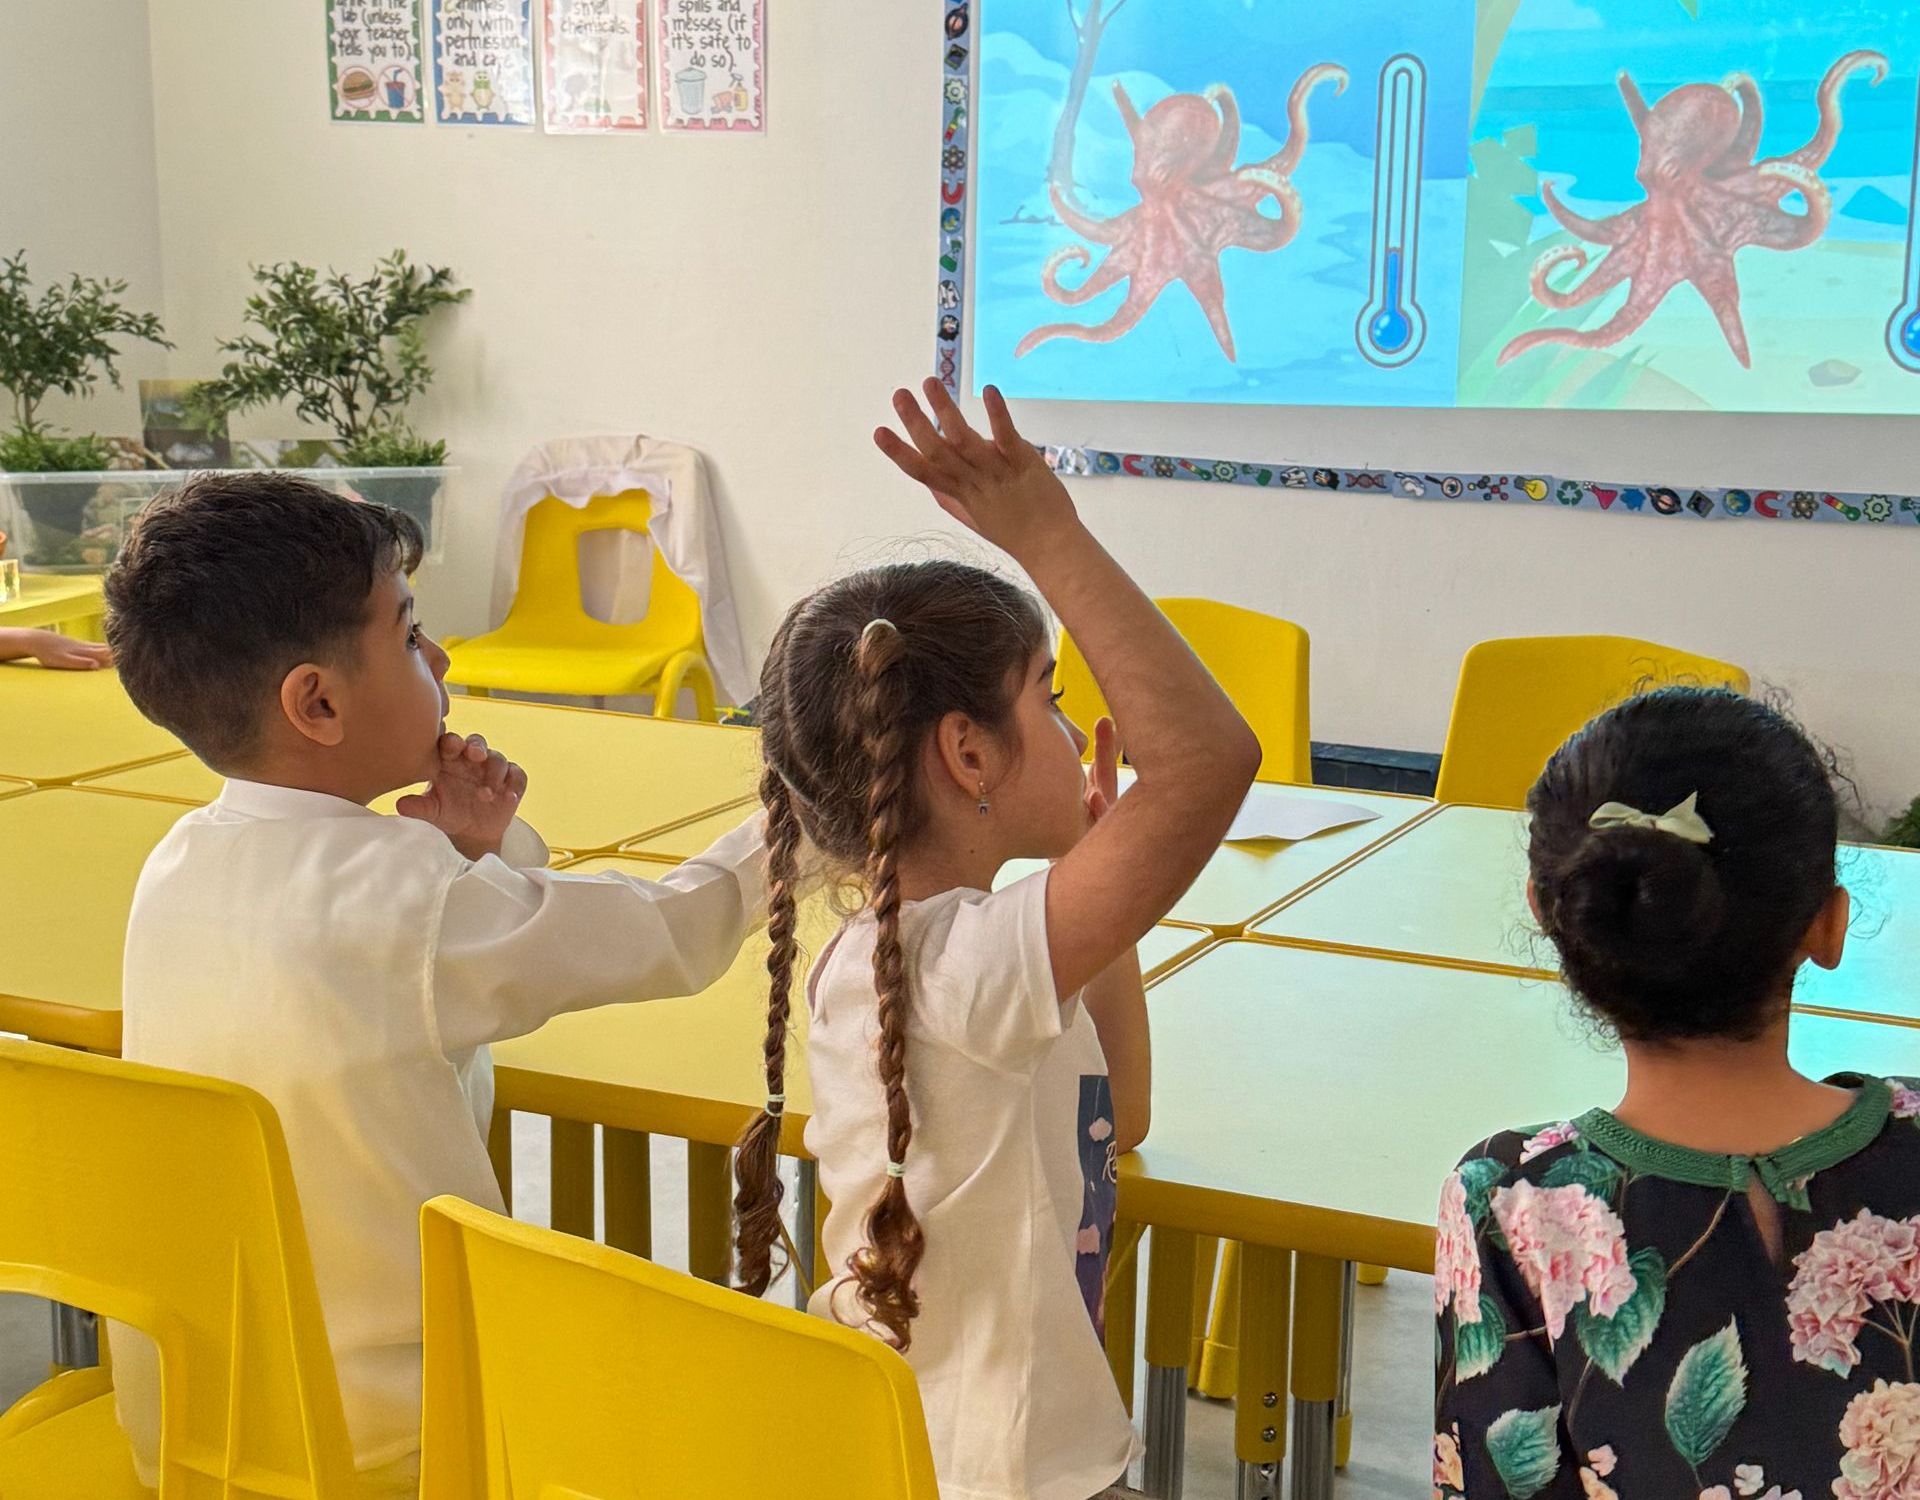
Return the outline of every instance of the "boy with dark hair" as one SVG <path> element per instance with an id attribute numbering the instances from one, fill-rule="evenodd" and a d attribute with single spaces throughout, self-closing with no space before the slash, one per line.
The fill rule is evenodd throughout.
<path id="1" fill-rule="evenodd" d="M 408 579 L 422 542 L 409 518 L 279 473 L 200 474 L 147 508 L 107 582 L 108 638 L 134 703 L 229 779 L 216 802 L 184 816 L 148 859 L 129 918 L 122 1045 L 126 1057 L 246 1083 L 275 1104 L 288 1142 L 358 1467 L 375 1492 L 410 1493 L 417 1467 L 421 1358 L 418 1211 L 425 1199 L 448 1192 L 498 1210 L 504 1206 L 484 1148 L 494 1092 L 487 1043 L 529 1032 L 564 1010 L 702 991 L 727 969 L 763 907 L 764 847 L 757 819 L 657 881 L 548 872 L 546 845 L 515 815 L 525 775 L 481 740 L 444 733 L 446 656 L 417 623 Z M 113 1327 L 115 1385 L 143 1478 L 152 1484 L 161 1428 L 152 1345 Z M 376 797 L 425 781 L 389 818 L 367 808 Z"/>

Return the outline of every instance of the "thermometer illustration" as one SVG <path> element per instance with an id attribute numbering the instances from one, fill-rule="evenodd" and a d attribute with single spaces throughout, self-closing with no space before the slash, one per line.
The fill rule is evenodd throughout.
<path id="1" fill-rule="evenodd" d="M 1915 243 L 1920 237 L 1920 106 L 1916 107 L 1915 157 L 1911 176 L 1904 281 L 1904 298 L 1891 317 L 1887 330 L 1887 346 L 1893 360 L 1908 371 L 1920 373 L 1920 246 Z"/>
<path id="2" fill-rule="evenodd" d="M 1403 53 L 1385 63 L 1380 76 L 1369 297 L 1356 325 L 1356 340 L 1361 353 L 1375 365 L 1391 368 L 1407 364 L 1420 353 L 1428 329 L 1416 296 L 1427 77 L 1422 60 Z"/>

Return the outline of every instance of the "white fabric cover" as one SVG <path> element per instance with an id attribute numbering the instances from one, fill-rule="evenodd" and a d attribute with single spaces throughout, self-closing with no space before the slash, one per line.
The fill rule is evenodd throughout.
<path id="1" fill-rule="evenodd" d="M 646 614 L 652 571 L 651 545 L 658 543 L 668 569 L 698 595 L 707 654 L 722 703 L 743 704 L 753 696 L 758 684 L 742 643 L 720 527 L 711 501 L 704 458 L 698 450 L 677 442 L 640 435 L 561 438 L 532 449 L 515 470 L 502 495 L 492 602 L 493 623 L 503 621 L 518 582 L 527 511 L 549 495 L 578 508 L 595 498 L 641 488 L 652 496 L 651 538 L 626 531 L 588 537 L 582 543 L 582 599 L 591 614 L 614 623 L 635 622 Z"/>

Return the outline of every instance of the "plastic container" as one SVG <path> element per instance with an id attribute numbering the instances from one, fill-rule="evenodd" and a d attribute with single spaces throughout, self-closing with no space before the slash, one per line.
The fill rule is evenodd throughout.
<path id="1" fill-rule="evenodd" d="M 188 477 L 185 471 L 119 470 L 65 473 L 0 473 L 0 528 L 13 538 L 8 551 L 32 571 L 71 573 L 98 572 L 111 565 L 124 544 L 130 524 L 149 501 Z M 403 510 L 420 526 L 426 541 L 426 559 L 436 561 L 443 555 L 445 494 L 452 468 L 358 468 L 334 467 L 275 471 L 298 474 L 328 488 Z"/>

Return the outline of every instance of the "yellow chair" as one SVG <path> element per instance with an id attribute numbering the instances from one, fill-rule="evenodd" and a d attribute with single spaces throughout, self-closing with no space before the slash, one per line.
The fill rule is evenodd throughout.
<path id="1" fill-rule="evenodd" d="M 699 718 L 712 723 L 717 717 L 712 672 L 706 657 L 698 595 L 666 565 L 659 546 L 653 546 L 648 612 L 638 623 L 612 624 L 593 618 L 582 604 L 578 546 L 584 534 L 612 530 L 648 532 L 652 506 L 647 492 L 636 490 L 595 498 L 583 509 L 549 496 L 527 513 L 519 582 L 506 619 L 498 629 L 473 639 L 445 641 L 451 660 L 447 681 L 481 697 L 494 690 L 591 698 L 602 706 L 608 697 L 652 694 L 657 717 L 672 717 L 682 689 L 693 689 Z"/>
<path id="2" fill-rule="evenodd" d="M 354 1495 L 356 1482 L 340 1397 L 283 1136 L 271 1105 L 239 1086 L 32 1043 L 0 1039 L 0 1288 L 78 1305 L 145 1333 L 157 1348 L 160 1373 L 160 1494 L 171 1500 L 330 1500 Z M 108 1371 L 90 1368 L 55 1376 L 0 1417 L 0 1495 L 7 1500 L 153 1500 L 135 1475 L 128 1443 L 117 1423 Z"/>
<path id="3" fill-rule="evenodd" d="M 1220 684 L 1256 733 L 1264 750 L 1259 781 L 1307 783 L 1312 781 L 1309 717 L 1309 635 L 1296 624 L 1239 607 L 1205 599 L 1169 598 L 1154 601 Z M 1065 715 L 1090 736 L 1096 720 L 1110 711 L 1077 645 L 1062 631 L 1055 680 Z"/>
<path id="4" fill-rule="evenodd" d="M 425 1339 L 422 1500 L 734 1500 L 759 1493 L 795 1500 L 937 1500 L 918 1385 L 904 1359 L 874 1338 L 662 1268 L 604 1245 L 512 1221 L 451 1197 L 429 1201 L 422 1213 Z"/>
<path id="5" fill-rule="evenodd" d="M 1592 717 L 1643 690 L 1674 685 L 1725 687 L 1744 693 L 1751 687 L 1747 673 L 1737 666 L 1641 640 L 1608 636 L 1567 636 L 1491 640 L 1474 646 L 1463 660 L 1435 794 L 1439 801 L 1519 809 L 1553 752 Z"/>

